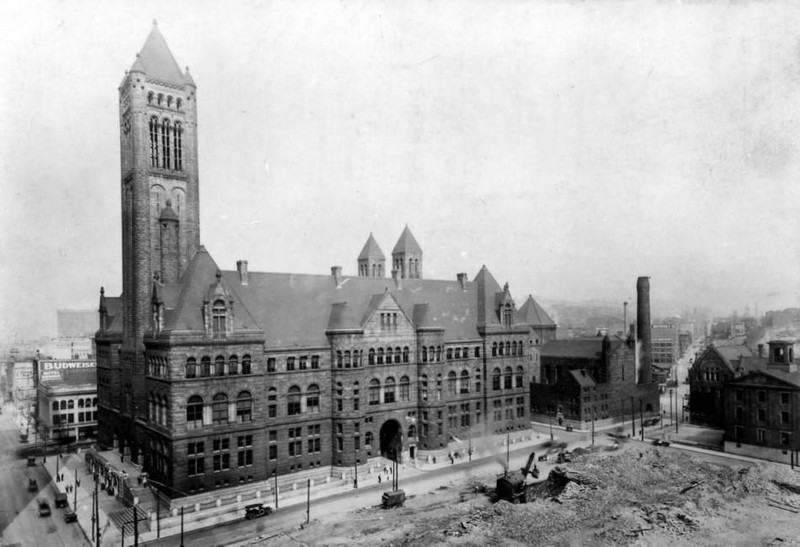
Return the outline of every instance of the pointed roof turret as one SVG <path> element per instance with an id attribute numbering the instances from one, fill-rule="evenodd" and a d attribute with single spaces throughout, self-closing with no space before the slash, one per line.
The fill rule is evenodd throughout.
<path id="1" fill-rule="evenodd" d="M 172 83 L 180 84 L 185 81 L 184 75 L 181 71 L 155 21 L 154 25 L 131 70 L 145 73 L 150 78 Z"/>
<path id="2" fill-rule="evenodd" d="M 404 253 L 414 253 L 421 254 L 422 252 L 421 248 L 411 232 L 407 224 L 406 225 L 398 241 L 393 250 L 393 254 Z"/>
<path id="3" fill-rule="evenodd" d="M 531 294 L 519 310 L 518 315 L 521 321 L 522 322 L 531 325 L 540 325 L 553 326 L 556 324 L 543 308 L 534 300 Z"/>
<path id="4" fill-rule="evenodd" d="M 185 70 L 184 77 L 184 83 L 191 86 L 196 87 L 195 81 L 194 80 L 190 73 L 188 65 Z"/>
<path id="5" fill-rule="evenodd" d="M 371 232 L 364 246 L 358 257 L 358 260 L 373 258 L 386 259 L 382 251 L 374 238 Z"/>

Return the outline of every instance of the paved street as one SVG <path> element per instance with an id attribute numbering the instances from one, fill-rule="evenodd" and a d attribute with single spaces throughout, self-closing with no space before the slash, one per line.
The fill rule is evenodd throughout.
<path id="1" fill-rule="evenodd" d="M 54 504 L 55 491 L 41 465 L 41 458 L 37 458 L 37 466 L 28 467 L 25 460 L 16 459 L 15 452 L 19 444 L 19 431 L 7 406 L 0 418 L 0 493 L 0 535 L 4 547 L 16 545 L 23 546 L 72 547 L 89 545 L 80 527 L 75 523 L 65 523 L 63 519 L 63 509 L 55 509 Z M 52 516 L 42 517 L 38 515 L 38 500 L 47 500 L 51 507 Z M 38 492 L 29 492 L 27 488 L 29 478 L 34 478 L 38 485 Z"/>

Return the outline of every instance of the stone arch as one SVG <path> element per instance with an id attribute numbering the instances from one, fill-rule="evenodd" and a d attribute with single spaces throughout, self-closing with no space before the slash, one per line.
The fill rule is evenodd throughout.
<path id="1" fill-rule="evenodd" d="M 400 463 L 402 459 L 403 437 L 403 429 L 400 423 L 394 419 L 388 419 L 381 427 L 379 435 L 380 443 L 380 451 L 382 456 L 386 458 Z"/>

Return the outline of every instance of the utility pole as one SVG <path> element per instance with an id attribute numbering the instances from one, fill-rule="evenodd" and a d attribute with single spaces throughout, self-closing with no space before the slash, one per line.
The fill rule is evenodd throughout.
<path id="1" fill-rule="evenodd" d="M 551 442 L 553 441 L 554 437 L 553 438 L 552 421 L 552 416 L 548 416 L 549 420 L 549 426 L 550 438 Z"/>
<path id="2" fill-rule="evenodd" d="M 100 547 L 100 533 L 99 510 L 99 495 L 98 491 L 99 479 L 99 474 L 95 470 L 94 477 L 94 484 L 95 488 L 94 493 L 95 504 L 94 509 L 94 523 L 96 528 L 95 533 L 96 547 Z"/>
<path id="3" fill-rule="evenodd" d="M 672 388 L 669 389 L 670 401 L 670 408 L 669 406 L 670 413 L 670 417 L 672 423 L 674 421 L 673 417 L 673 413 L 672 400 L 673 392 Z"/>
<path id="4" fill-rule="evenodd" d="M 273 470 L 274 482 L 275 502 L 275 506 L 277 510 L 278 507 L 278 483 L 277 468 Z"/>
<path id="5" fill-rule="evenodd" d="M 631 401 L 632 421 L 631 423 L 632 427 L 632 438 L 634 438 L 634 440 L 636 435 L 635 428 L 635 415 L 634 398 L 635 397 L 631 396 Z"/>
<path id="6" fill-rule="evenodd" d="M 594 446 L 595 438 L 595 402 L 593 402 L 592 404 L 592 408 L 591 441 L 591 445 Z"/>
<path id="7" fill-rule="evenodd" d="M 311 492 L 310 478 L 308 478 L 307 481 L 307 517 L 306 523 L 307 525 L 310 521 L 310 490 Z"/>
<path id="8" fill-rule="evenodd" d="M 640 399 L 640 422 L 641 429 L 640 427 L 641 435 L 641 441 L 644 441 L 644 428 L 643 407 L 643 401 L 644 400 Z"/>
<path id="9" fill-rule="evenodd" d="M 138 516 L 137 505 L 134 505 L 133 509 L 134 523 L 134 547 L 138 547 Z"/>
<path id="10" fill-rule="evenodd" d="M 80 484 L 79 480 L 78 479 L 77 466 L 75 470 L 74 492 L 74 497 L 73 506 L 76 512 L 77 512 L 77 491 Z"/>
<path id="11" fill-rule="evenodd" d="M 355 443 L 355 436 L 354 439 L 354 477 L 353 488 L 356 489 L 358 488 L 358 464 L 357 451 Z"/>
<path id="12" fill-rule="evenodd" d="M 154 488 L 156 496 L 157 506 L 157 538 L 160 538 L 160 498 L 159 493 L 157 488 Z"/>
<path id="13" fill-rule="evenodd" d="M 184 507 L 185 506 L 181 505 L 181 511 L 180 532 L 180 547 L 184 547 Z"/>
<path id="14" fill-rule="evenodd" d="M 508 433 L 507 436 L 507 451 L 506 468 L 506 472 L 510 471 L 509 470 L 510 448 L 510 433 Z"/>

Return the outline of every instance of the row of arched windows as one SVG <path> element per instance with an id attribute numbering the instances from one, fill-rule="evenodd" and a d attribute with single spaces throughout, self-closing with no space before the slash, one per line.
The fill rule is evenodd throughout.
<path id="1" fill-rule="evenodd" d="M 231 355 L 226 362 L 224 357 L 220 355 L 216 357 L 213 364 L 209 356 L 202 357 L 199 365 L 194 357 L 189 357 L 186 362 L 185 373 L 186 378 L 207 377 L 219 376 L 248 375 L 252 373 L 252 363 L 250 355 L 245 354 L 240 363 L 237 355 Z"/>
<path id="2" fill-rule="evenodd" d="M 148 104 L 156 104 L 163 107 L 170 108 L 174 107 L 179 110 L 182 108 L 182 98 L 174 98 L 170 95 L 165 96 L 162 92 L 156 95 L 153 91 L 148 91 L 147 98 Z"/>
<path id="3" fill-rule="evenodd" d="M 221 425 L 233 422 L 243 423 L 252 421 L 252 414 L 253 400 L 250 391 L 242 391 L 238 395 L 233 406 L 229 402 L 228 396 L 221 392 L 214 395 L 210 407 L 210 413 L 204 409 L 208 408 L 201 395 L 193 395 L 188 400 L 186 410 L 186 422 L 189 429 L 199 428 L 205 425 Z"/>
<path id="4" fill-rule="evenodd" d="M 176 122 L 173 124 L 167 117 L 160 121 L 157 116 L 152 116 L 149 121 L 151 167 L 182 171 L 182 138 L 183 130 L 181 122 Z"/>
<path id="5" fill-rule="evenodd" d="M 52 406 L 52 411 L 67 410 L 71 410 L 75 408 L 91 408 L 97 406 L 97 397 L 93 398 L 83 398 L 57 401 L 53 401 Z"/>
<path id="6" fill-rule="evenodd" d="M 369 365 L 382 364 L 397 364 L 410 362 L 410 351 L 408 347 L 399 348 L 371 348 L 367 352 L 367 361 Z M 363 365 L 363 350 L 337 350 L 336 355 L 337 368 L 357 368 Z"/>
<path id="7" fill-rule="evenodd" d="M 368 404 L 371 406 L 383 403 L 390 404 L 398 401 L 406 401 L 410 400 L 410 381 L 408 376 L 402 376 L 398 385 L 393 377 L 388 377 L 384 382 L 382 388 L 380 379 L 374 378 L 370 380 L 368 388 Z"/>
<path id="8" fill-rule="evenodd" d="M 500 368 L 496 368 L 493 370 L 492 381 L 492 389 L 495 390 L 519 388 L 523 388 L 524 378 L 524 367 L 518 366 L 515 374 L 510 367 L 506 367 L 504 372 Z"/>
<path id="9" fill-rule="evenodd" d="M 524 353 L 524 346 L 522 341 L 518 342 L 514 341 L 513 342 L 507 341 L 505 343 L 501 342 L 492 344 L 492 356 L 522 356 Z"/>
<path id="10" fill-rule="evenodd" d="M 165 395 L 157 394 L 151 392 L 149 397 L 148 406 L 148 414 L 150 421 L 154 422 L 160 425 L 167 426 L 168 404 L 167 398 Z"/>
<path id="11" fill-rule="evenodd" d="M 304 394 L 300 387 L 296 385 L 291 386 L 288 391 L 287 404 L 287 414 L 290 416 L 306 413 L 320 413 L 320 387 L 316 384 L 311 384 Z M 275 388 L 269 388 L 270 395 L 276 394 Z"/>

